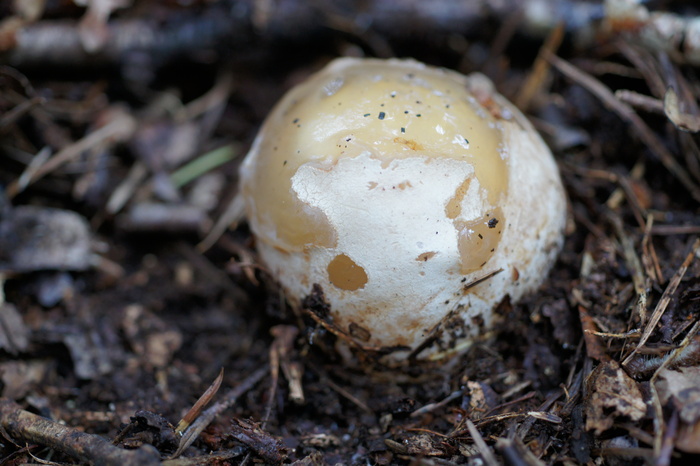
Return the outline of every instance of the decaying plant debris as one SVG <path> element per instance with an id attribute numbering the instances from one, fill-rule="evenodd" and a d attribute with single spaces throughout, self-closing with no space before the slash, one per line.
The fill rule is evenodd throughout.
<path id="1" fill-rule="evenodd" d="M 661 11 L 654 2 L 419 2 L 312 2 L 256 0 L 182 1 L 35 1 L 4 2 L 0 6 L 0 187 L 0 265 L 4 293 L 0 295 L 0 461 L 4 464 L 248 464 L 252 462 L 307 464 L 626 464 L 694 462 L 700 454 L 700 259 L 699 38 L 700 10 L 691 2 L 671 2 L 673 10 Z M 399 375 L 373 366 L 371 347 L 364 353 L 366 371 L 344 367 L 333 343 L 344 335 L 325 319 L 323 296 L 310 296 L 307 313 L 294 315 L 258 261 L 235 196 L 237 166 L 264 116 L 284 90 L 338 55 L 410 56 L 437 66 L 487 73 L 501 92 L 525 110 L 555 152 L 570 198 L 566 247 L 540 293 L 515 306 L 504 300 L 498 309 L 506 318 L 497 338 L 482 344 L 448 367 L 417 366 Z M 531 9 L 539 4 L 547 14 L 536 22 Z"/>

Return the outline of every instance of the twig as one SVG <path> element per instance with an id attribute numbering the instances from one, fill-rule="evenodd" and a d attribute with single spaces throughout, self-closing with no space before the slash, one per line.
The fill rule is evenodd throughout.
<path id="1" fill-rule="evenodd" d="M 620 241 L 622 247 L 625 264 L 631 273 L 636 294 L 637 294 L 636 310 L 642 324 L 646 323 L 647 317 L 647 301 L 648 277 L 645 276 L 641 261 L 634 248 L 633 241 L 625 231 L 620 217 L 612 212 L 608 212 L 607 217 L 612 224 Z"/>
<path id="2" fill-rule="evenodd" d="M 176 433 L 181 435 L 200 414 L 204 407 L 208 404 L 218 391 L 223 380 L 224 372 L 222 367 L 219 374 L 215 380 L 200 397 L 197 401 L 180 421 L 175 430 Z"/>
<path id="3" fill-rule="evenodd" d="M 534 466 L 543 466 L 546 464 L 537 458 L 523 443 L 517 436 L 513 438 L 501 438 L 497 439 L 495 447 L 501 454 L 507 464 L 511 465 Z"/>
<path id="4" fill-rule="evenodd" d="M 664 115 L 664 105 L 662 101 L 654 97 L 653 97 L 633 91 L 625 89 L 619 89 L 621 90 L 616 90 L 614 94 L 617 99 L 625 103 L 648 112 Z"/>
<path id="5" fill-rule="evenodd" d="M 651 235 L 655 236 L 670 235 L 682 235 L 691 234 L 695 235 L 700 234 L 700 225 L 654 225 L 651 229 Z"/>
<path id="6" fill-rule="evenodd" d="M 683 168 L 676 160 L 672 153 L 667 149 L 653 131 L 630 106 L 616 99 L 611 90 L 598 80 L 562 59 L 554 55 L 549 55 L 548 59 L 561 73 L 582 86 L 599 98 L 604 105 L 615 113 L 621 118 L 631 124 L 638 136 L 658 158 L 671 174 L 675 176 L 690 193 L 695 200 L 700 202 L 700 189 Z"/>
<path id="7" fill-rule="evenodd" d="M 434 0 L 427 3 L 423 0 L 379 0 L 357 3 L 357 7 L 348 9 L 346 2 L 321 2 L 287 1 L 283 8 L 264 8 L 270 3 L 251 0 L 213 2 L 198 15 L 190 14 L 185 21 L 179 13 L 154 20 L 121 19 L 109 21 L 106 25 L 107 38 L 103 47 L 88 53 L 83 46 L 77 21 L 45 20 L 21 28 L 8 51 L 8 62 L 14 66 L 40 65 L 69 66 L 100 66 L 125 63 L 133 54 L 147 59 L 156 67 L 203 50 L 243 46 L 261 35 L 269 39 L 286 41 L 311 36 L 330 27 L 346 24 L 342 29 L 367 35 L 367 19 L 371 24 L 370 32 L 390 37 L 407 37 L 417 34 L 424 35 L 432 32 L 464 34 L 469 31 L 478 31 L 489 16 L 504 17 L 521 7 L 521 0 L 455 2 L 451 0 Z"/>
<path id="8" fill-rule="evenodd" d="M 161 463 L 161 466 L 207 466 L 221 464 L 228 464 L 231 459 L 239 457 L 243 455 L 243 451 L 248 449 L 242 446 L 238 446 L 238 447 L 226 450 L 219 450 L 218 452 L 199 456 L 166 460 Z"/>
<path id="9" fill-rule="evenodd" d="M 438 402 L 430 403 L 424 406 L 413 411 L 410 415 L 411 418 L 422 416 L 424 414 L 431 412 L 444 406 L 448 404 L 452 401 L 459 398 L 464 394 L 464 390 L 456 390 L 442 400 Z"/>
<path id="10" fill-rule="evenodd" d="M 135 119 L 126 113 L 117 111 L 113 115 L 112 120 L 104 126 L 99 128 L 88 134 L 80 140 L 68 146 L 57 153 L 34 171 L 27 183 L 27 185 L 35 182 L 61 166 L 69 162 L 87 150 L 93 149 L 101 144 L 112 142 L 114 140 L 125 140 L 135 131 L 136 127 Z M 8 198 L 12 198 L 18 194 L 25 186 L 20 186 L 16 180 L 9 185 L 6 191 Z"/>
<path id="11" fill-rule="evenodd" d="M 528 109 L 533 99 L 542 88 L 546 82 L 550 71 L 551 65 L 546 57 L 556 53 L 564 37 L 564 23 L 560 23 L 550 34 L 541 48 L 525 82 L 521 88 L 518 94 L 515 102 L 517 107 L 523 111 Z"/>
<path id="12" fill-rule="evenodd" d="M 199 416 L 184 433 L 177 450 L 169 459 L 177 458 L 180 455 L 196 440 L 201 432 L 222 412 L 226 409 L 235 404 L 239 397 L 252 388 L 268 373 L 268 367 L 261 367 L 246 378 L 236 387 L 225 394 L 224 399 L 213 405 Z"/>
<path id="13" fill-rule="evenodd" d="M 270 348 L 270 356 L 271 366 L 274 376 L 278 378 L 279 367 L 284 375 L 288 383 L 289 399 L 297 404 L 303 404 L 305 401 L 302 380 L 304 369 L 303 364 L 299 361 L 294 352 L 294 341 L 298 334 L 298 328 L 290 325 L 276 325 L 269 331 L 275 338 Z M 275 369 L 275 365 L 280 366 Z"/>
<path id="14" fill-rule="evenodd" d="M 677 409 L 674 409 L 671 415 L 671 417 L 667 425 L 667 429 L 664 435 L 661 448 L 658 452 L 655 452 L 655 466 L 670 466 L 671 462 L 671 457 L 674 447 L 679 421 L 679 414 Z"/>
<path id="15" fill-rule="evenodd" d="M 197 249 L 203 253 L 210 249 L 229 227 L 235 228 L 235 226 L 244 218 L 244 204 L 243 199 L 240 195 L 236 195 L 231 201 L 222 215 L 217 220 L 213 227 L 208 232 L 205 238 L 197 245 Z"/>
<path id="16" fill-rule="evenodd" d="M 113 215 L 119 212 L 133 195 L 140 184 L 148 176 L 148 169 L 145 163 L 138 161 L 132 165 L 127 176 L 125 176 L 114 190 L 110 196 L 105 208 L 107 215 Z"/>
<path id="17" fill-rule="evenodd" d="M 656 252 L 656 250 L 651 240 L 651 234 L 653 227 L 654 219 L 653 215 L 648 213 L 646 217 L 644 228 L 644 233 L 641 246 L 642 250 L 642 255 L 641 259 L 646 271 L 647 276 L 656 284 L 662 284 L 664 281 L 663 275 Z"/>
<path id="18" fill-rule="evenodd" d="M 366 353 L 381 355 L 395 351 L 405 350 L 405 347 L 385 347 L 365 345 L 357 341 L 353 336 L 337 327 L 332 323 L 325 320 L 310 309 L 303 309 L 303 312 L 314 320 L 320 326 L 351 346 Z"/>
<path id="19" fill-rule="evenodd" d="M 0 401 L 0 425 L 15 440 L 19 440 L 23 442 L 41 444 L 84 462 L 109 466 L 147 466 L 160 464 L 160 454 L 152 445 L 146 445 L 134 450 L 125 450 L 112 445 L 106 440 L 99 436 L 85 433 L 26 411 L 11 400 L 2 397 Z"/>
<path id="20" fill-rule="evenodd" d="M 8 111 L 0 117 L 0 134 L 5 132 L 7 127 L 11 127 L 10 125 L 16 122 L 20 118 L 30 111 L 33 108 L 44 104 L 46 100 L 44 97 L 36 96 L 29 99 L 25 100 Z"/>
<path id="21" fill-rule="evenodd" d="M 472 438 L 474 442 L 486 465 L 491 466 L 498 466 L 499 464 L 495 456 L 492 451 L 488 446 L 472 421 L 468 419 L 466 422 L 467 427 Z"/>

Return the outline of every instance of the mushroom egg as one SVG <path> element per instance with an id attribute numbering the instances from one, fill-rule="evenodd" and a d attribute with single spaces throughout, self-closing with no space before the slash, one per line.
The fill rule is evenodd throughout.
<path id="1" fill-rule="evenodd" d="M 552 153 L 525 117 L 494 89 L 490 81 L 480 74 L 466 76 L 411 60 L 339 58 L 289 91 L 269 114 L 240 169 L 240 189 L 260 259 L 283 288 L 292 306 L 300 307 L 305 297 L 319 288 L 331 310 L 327 321 L 361 346 L 387 349 L 383 360 L 394 365 L 409 359 L 434 359 L 458 353 L 491 332 L 498 319 L 494 308 L 508 295 L 513 302 L 540 287 L 562 246 L 567 202 Z"/>

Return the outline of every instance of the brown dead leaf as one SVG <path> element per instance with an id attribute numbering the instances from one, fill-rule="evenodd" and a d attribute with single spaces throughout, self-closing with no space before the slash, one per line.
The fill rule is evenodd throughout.
<path id="1" fill-rule="evenodd" d="M 680 107 L 679 97 L 673 88 L 669 88 L 664 97 L 664 111 L 669 120 L 680 130 L 695 133 L 700 132 L 700 116 L 689 114 L 683 112 Z"/>
<path id="2" fill-rule="evenodd" d="M 31 22 L 39 20 L 44 12 L 45 8 L 45 0 L 25 0 L 21 1 L 14 1 L 13 6 L 16 14 L 24 20 Z"/>
<path id="3" fill-rule="evenodd" d="M 661 402 L 665 404 L 670 400 L 679 411 L 681 421 L 689 424 L 693 424 L 700 421 L 700 367 L 694 366 L 692 367 L 685 367 L 673 370 L 664 368 L 659 373 L 657 377 L 656 387 L 658 391 Z M 700 453 L 700 443 L 698 449 Z"/>
<path id="4" fill-rule="evenodd" d="M 79 28 L 82 44 L 86 51 L 93 52 L 99 49 L 106 43 L 109 38 L 109 30 L 107 24 L 108 19 L 114 10 L 127 7 L 132 2 L 129 0 L 73 0 L 77 5 L 86 6 L 87 10 L 80 23 Z"/>
<path id="5" fill-rule="evenodd" d="M 697 454 L 700 453 L 700 422 L 690 425 L 683 423 L 679 428 L 676 436 L 675 443 L 675 447 L 684 452 Z"/>
<path id="6" fill-rule="evenodd" d="M 157 368 L 164 368 L 170 361 L 173 355 L 180 347 L 182 343 L 182 334 L 156 315 L 139 305 L 131 305 L 125 310 L 122 325 L 125 334 L 135 352 L 144 357 L 147 363 Z"/>
<path id="7" fill-rule="evenodd" d="M 618 417 L 624 417 L 633 421 L 638 421 L 643 418 L 646 413 L 646 404 L 637 383 L 623 371 L 617 362 L 611 360 L 596 367 L 589 377 L 586 383 L 588 396 L 585 402 L 586 430 L 595 430 L 595 434 L 598 435 L 610 428 Z"/>
<path id="8" fill-rule="evenodd" d="M 15 306 L 10 303 L 0 303 L 0 349 L 6 351 L 11 354 L 15 355 L 27 349 L 29 342 L 29 331 L 24 322 L 22 317 Z"/>
<path id="9" fill-rule="evenodd" d="M 305 400 L 302 382 L 302 378 L 304 370 L 303 365 L 299 360 L 294 348 L 294 341 L 298 333 L 298 328 L 286 325 L 276 325 L 269 331 L 275 338 L 270 348 L 270 357 L 271 363 L 274 362 L 275 368 L 278 364 L 282 369 L 283 373 L 288 382 L 289 392 L 289 399 L 295 403 L 299 404 L 303 404 Z"/>
<path id="10" fill-rule="evenodd" d="M 578 309 L 580 318 L 583 331 L 584 331 L 583 336 L 588 357 L 596 360 L 600 362 L 606 362 L 610 360 L 610 357 L 607 353 L 605 348 L 602 343 L 601 339 L 596 335 L 598 328 L 596 325 L 587 309 L 583 306 L 579 304 Z"/>
<path id="11" fill-rule="evenodd" d="M 403 443 L 408 454 L 425 456 L 440 456 L 444 455 L 444 451 L 436 446 L 431 438 L 428 434 L 421 434 L 408 438 Z"/>
<path id="12" fill-rule="evenodd" d="M 48 269 L 55 270 L 84 270 L 90 267 L 92 254 L 91 249 L 92 243 L 90 226 L 85 218 L 74 212 L 61 209 L 32 206 L 19 206 L 8 211 L 0 221 L 0 266 L 17 272 L 29 272 Z"/>
<path id="13" fill-rule="evenodd" d="M 314 448 L 325 449 L 329 448 L 336 447 L 342 444 L 341 440 L 337 436 L 327 433 L 313 433 L 301 436 L 301 443 L 305 446 Z"/>
<path id="14" fill-rule="evenodd" d="M 694 366 L 675 369 L 664 368 L 659 372 L 655 386 L 658 392 L 662 404 L 672 403 L 678 411 L 681 422 L 675 440 L 675 446 L 680 450 L 690 453 L 700 453 L 700 367 Z"/>
<path id="15" fill-rule="evenodd" d="M 0 364 L 0 381 L 3 385 L 2 392 L 2 396 L 9 399 L 17 400 L 23 398 L 32 391 L 37 389 L 49 372 L 51 366 L 51 362 L 47 360 L 35 360 L 31 361 L 7 361 Z"/>
<path id="16" fill-rule="evenodd" d="M 177 448 L 179 436 L 175 432 L 173 427 L 164 417 L 157 413 L 145 410 L 137 410 L 130 419 L 130 423 L 124 426 L 115 439 L 115 444 L 120 444 L 130 449 L 138 448 L 145 444 L 150 444 L 157 448 L 162 453 L 172 452 Z"/>
<path id="17" fill-rule="evenodd" d="M 550 321 L 554 328 L 554 336 L 559 344 L 565 347 L 575 347 L 578 337 L 576 333 L 575 314 L 572 313 L 570 307 L 565 299 L 558 299 L 542 305 L 542 314 L 550 319 Z"/>
<path id="18" fill-rule="evenodd" d="M 466 392 L 469 396 L 470 419 L 477 420 L 482 419 L 483 415 L 493 406 L 490 406 L 481 384 L 475 381 L 468 381 L 467 383 Z"/>

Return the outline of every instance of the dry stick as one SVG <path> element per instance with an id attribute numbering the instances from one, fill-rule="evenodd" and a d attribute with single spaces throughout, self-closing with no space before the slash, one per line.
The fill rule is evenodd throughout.
<path id="1" fill-rule="evenodd" d="M 104 126 L 90 133 L 80 140 L 68 146 L 57 153 L 44 164 L 35 171 L 27 182 L 27 184 L 33 183 L 64 164 L 69 162 L 83 153 L 84 151 L 89 150 L 107 141 L 114 140 L 124 140 L 130 137 L 132 133 L 136 130 L 136 124 L 133 118 L 124 112 L 116 115 L 114 119 Z M 15 181 L 7 187 L 6 194 L 11 199 L 27 186 L 21 186 Z"/>
<path id="2" fill-rule="evenodd" d="M 13 37 L 14 42 L 5 55 L 7 63 L 19 67 L 28 65 L 79 66 L 93 67 L 108 64 L 123 64 L 135 51 L 155 66 L 159 66 L 196 52 L 228 45 L 236 49 L 247 45 L 261 34 L 267 39 L 285 40 L 308 37 L 330 26 L 351 22 L 350 29 L 369 29 L 359 17 L 371 20 L 370 30 L 384 36 L 401 38 L 438 32 L 462 34 L 477 30 L 490 17 L 505 17 L 521 7 L 522 0 L 472 0 L 464 3 L 451 0 L 402 0 L 377 0 L 366 2 L 354 9 L 345 8 L 347 2 L 313 2 L 294 0 L 285 2 L 285 8 L 272 8 L 267 12 L 262 12 L 261 2 L 254 0 L 240 0 L 236 2 L 209 2 L 211 6 L 203 8 L 201 14 L 192 14 L 183 22 L 180 13 L 167 14 L 159 21 L 132 19 L 114 19 L 107 23 L 108 41 L 98 51 L 87 52 L 83 46 L 77 21 L 69 20 L 43 20 L 24 27 Z M 235 14 L 228 4 L 236 3 Z"/>
<path id="3" fill-rule="evenodd" d="M 474 424 L 471 420 L 467 419 L 466 424 L 470 434 L 475 444 L 485 463 L 489 466 L 497 466 L 500 465 L 492 451 L 488 446 Z"/>
<path id="4" fill-rule="evenodd" d="M 218 391 L 223 380 L 224 372 L 222 367 L 219 374 L 215 380 L 207 389 L 179 422 L 175 430 L 178 435 L 181 435 L 201 413 L 205 406 L 208 404 Z"/>
<path id="5" fill-rule="evenodd" d="M 364 352 L 381 354 L 385 349 L 385 347 L 365 345 L 359 342 L 348 333 L 340 329 L 331 323 L 326 321 L 310 309 L 303 309 L 302 311 L 311 318 L 319 325 L 323 327 L 323 328 L 351 346 Z M 398 347 L 396 349 L 402 349 L 404 348 Z"/>
<path id="6" fill-rule="evenodd" d="M 650 96 L 626 89 L 622 89 L 614 91 L 614 96 L 620 101 L 647 112 L 664 115 L 664 103 L 660 100 L 654 97 Z"/>
<path id="7" fill-rule="evenodd" d="M 36 96 L 29 99 L 25 100 L 20 103 L 5 113 L 0 118 L 0 134 L 2 134 L 8 126 L 14 123 L 36 106 L 43 105 L 46 100 L 42 97 Z"/>
<path id="8" fill-rule="evenodd" d="M 127 176 L 123 178 L 119 184 L 112 192 L 106 205 L 105 211 L 109 215 L 113 215 L 119 212 L 127 203 L 136 191 L 138 186 L 145 180 L 148 175 L 148 168 L 144 162 L 138 161 L 131 166 Z"/>
<path id="9" fill-rule="evenodd" d="M 208 232 L 206 236 L 197 246 L 198 251 L 205 252 L 212 247 L 228 228 L 234 229 L 237 224 L 245 217 L 245 206 L 241 195 L 236 195 L 227 206 L 225 211 L 217 220 L 214 226 Z"/>
<path id="10" fill-rule="evenodd" d="M 629 203 L 636 220 L 642 229 L 645 225 L 644 218 L 648 212 L 643 206 L 631 183 L 633 181 L 638 181 L 642 180 L 646 173 L 646 165 L 643 160 L 638 160 L 630 171 L 629 175 L 618 176 L 616 181 L 620 185 L 615 190 L 606 203 L 609 208 L 616 210 L 623 198 L 626 198 Z"/>
<path id="11" fill-rule="evenodd" d="M 161 463 L 161 466 L 201 466 L 225 464 L 231 464 L 232 459 L 242 456 L 245 450 L 239 447 L 235 447 L 230 449 L 216 451 L 209 454 L 203 454 L 199 456 L 189 457 L 185 457 L 176 459 L 166 460 Z"/>
<path id="12" fill-rule="evenodd" d="M 550 68 L 550 64 L 546 59 L 547 56 L 554 55 L 558 49 L 564 37 L 565 28 L 563 21 L 550 33 L 540 50 L 527 79 L 521 88 L 518 94 L 515 102 L 517 107 L 523 111 L 527 111 L 533 99 L 541 89 L 547 80 Z"/>
<path id="13" fill-rule="evenodd" d="M 560 388 L 550 393 L 544 401 L 537 407 L 537 411 L 542 412 L 547 412 L 551 407 L 565 392 L 564 390 Z M 538 418 L 529 415 L 517 428 L 517 436 L 521 439 L 525 438 Z"/>
<path id="14" fill-rule="evenodd" d="M 545 463 L 539 459 L 523 444 L 522 440 L 517 437 L 512 438 L 498 438 L 495 447 L 501 454 L 507 464 L 529 466 L 545 466 Z"/>
<path id="15" fill-rule="evenodd" d="M 184 433 L 181 439 L 180 444 L 177 450 L 171 457 L 172 460 L 180 455 L 197 439 L 199 435 L 218 415 L 226 409 L 235 404 L 238 398 L 251 389 L 268 373 L 268 367 L 261 367 L 245 379 L 237 386 L 226 394 L 224 399 L 211 406 L 199 416 Z"/>
<path id="16" fill-rule="evenodd" d="M 438 402 L 430 403 L 426 405 L 411 412 L 410 417 L 413 418 L 421 416 L 424 414 L 434 411 L 448 404 L 452 401 L 459 398 L 464 394 L 464 390 L 458 390 L 453 392 L 446 397 L 442 400 Z"/>
<path id="17" fill-rule="evenodd" d="M 685 234 L 695 235 L 700 234 L 700 225 L 654 225 L 651 229 L 651 234 L 654 236 L 677 235 L 687 235 Z"/>
<path id="18" fill-rule="evenodd" d="M 667 429 L 662 440 L 662 444 L 660 450 L 655 452 L 655 466 L 670 466 L 671 462 L 671 456 L 673 451 L 676 438 L 679 421 L 679 410 L 677 409 L 671 413 L 671 417 L 667 425 Z"/>
<path id="19" fill-rule="evenodd" d="M 23 410 L 19 405 L 6 398 L 1 398 L 0 403 L 0 425 L 13 439 L 46 446 L 83 462 L 108 466 L 147 466 L 160 464 L 160 454 L 152 445 L 145 445 L 135 450 L 125 450 L 112 445 L 105 439 L 96 435 L 88 434 Z"/>
<path id="20" fill-rule="evenodd" d="M 641 260 L 646 272 L 647 277 L 656 284 L 663 284 L 663 277 L 658 260 L 655 249 L 651 240 L 651 233 L 654 221 L 653 215 L 647 212 L 641 244 L 642 255 Z"/>
<path id="21" fill-rule="evenodd" d="M 634 248 L 633 241 L 625 231 L 620 217 L 612 212 L 608 212 L 607 216 L 613 226 L 620 241 L 623 251 L 623 256 L 627 267 L 631 272 L 634 286 L 637 296 L 636 309 L 641 321 L 642 325 L 647 321 L 647 299 L 648 277 L 645 276 L 641 261 Z"/>
<path id="22" fill-rule="evenodd" d="M 561 73 L 582 86 L 599 98 L 606 107 L 615 112 L 618 116 L 632 125 L 638 136 L 658 158 L 662 163 L 681 183 L 690 193 L 695 200 L 700 202 L 700 189 L 676 160 L 672 154 L 649 127 L 630 106 L 616 99 L 611 90 L 595 78 L 555 55 L 549 55 L 548 59 Z"/>

